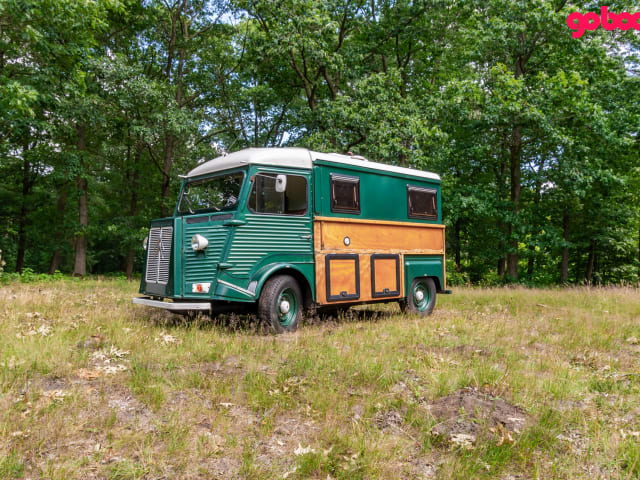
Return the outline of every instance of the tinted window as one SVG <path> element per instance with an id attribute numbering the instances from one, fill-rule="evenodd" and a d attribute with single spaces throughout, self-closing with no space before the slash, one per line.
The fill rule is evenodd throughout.
<path id="1" fill-rule="evenodd" d="M 416 218 L 437 219 L 438 215 L 437 202 L 437 191 L 432 189 L 409 186 L 407 187 L 408 201 L 408 214 L 409 218 Z"/>
<path id="2" fill-rule="evenodd" d="M 331 177 L 331 212 L 340 212 L 356 214 L 360 214 L 360 201 L 359 178 L 332 174 Z"/>
<path id="3" fill-rule="evenodd" d="M 276 192 L 276 174 L 258 174 L 255 175 L 249 199 L 248 206 L 251 211 L 255 213 L 280 214 L 291 215 L 301 215 L 307 213 L 307 181 L 305 177 L 294 175 L 287 175 L 287 180 L 285 192 Z"/>
<path id="4" fill-rule="evenodd" d="M 180 213 L 194 213 L 206 211 L 212 211 L 231 210 L 235 208 L 238 199 L 244 176 L 242 172 L 230 174 L 222 175 L 204 180 L 187 183 L 183 190 L 178 209 Z"/>

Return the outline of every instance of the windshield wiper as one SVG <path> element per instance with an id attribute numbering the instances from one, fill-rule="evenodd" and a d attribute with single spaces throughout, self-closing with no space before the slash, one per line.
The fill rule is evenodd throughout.
<path id="1" fill-rule="evenodd" d="M 192 207 L 192 205 L 187 192 L 185 192 L 182 197 L 181 206 L 182 208 L 182 201 L 183 203 L 186 199 L 187 206 L 186 204 L 188 210 L 190 214 L 194 214 L 195 213 Z"/>

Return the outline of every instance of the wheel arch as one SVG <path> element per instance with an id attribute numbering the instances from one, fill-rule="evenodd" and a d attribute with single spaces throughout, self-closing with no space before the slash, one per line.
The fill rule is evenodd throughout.
<path id="1" fill-rule="evenodd" d="M 434 281 L 436 288 L 436 292 L 443 292 L 445 282 L 444 263 L 444 258 L 440 255 L 421 256 L 405 255 L 404 259 L 405 277 L 405 295 L 408 295 L 408 291 L 412 281 L 417 278 L 430 278 Z"/>
<path id="2" fill-rule="evenodd" d="M 442 287 L 440 280 L 440 277 L 436 276 L 432 276 L 430 275 L 426 277 L 428 278 L 432 278 L 435 284 L 436 288 L 436 292 L 440 292 L 443 290 Z"/>
<path id="3" fill-rule="evenodd" d="M 269 265 L 259 270 L 254 277 L 254 279 L 257 283 L 255 292 L 256 298 L 259 298 L 265 283 L 274 276 L 279 275 L 288 275 L 294 278 L 300 287 L 303 297 L 303 307 L 306 308 L 310 307 L 313 301 L 313 290 L 307 276 L 299 266 L 295 264 L 277 264 L 273 265 Z"/>
<path id="4" fill-rule="evenodd" d="M 405 296 L 409 295 L 410 286 L 415 279 L 422 278 L 430 278 L 434 281 L 437 293 L 443 292 L 440 279 L 438 276 L 425 274 L 423 275 L 419 275 L 408 277 L 408 281 L 405 287 Z"/>

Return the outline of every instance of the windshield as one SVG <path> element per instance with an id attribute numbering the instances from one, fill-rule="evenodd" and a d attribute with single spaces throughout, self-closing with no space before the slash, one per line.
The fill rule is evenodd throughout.
<path id="1" fill-rule="evenodd" d="M 226 211 L 234 209 L 237 203 L 244 176 L 243 172 L 236 172 L 202 180 L 187 183 L 184 187 L 178 210 L 180 214 L 189 213 L 195 213 L 209 211 Z"/>

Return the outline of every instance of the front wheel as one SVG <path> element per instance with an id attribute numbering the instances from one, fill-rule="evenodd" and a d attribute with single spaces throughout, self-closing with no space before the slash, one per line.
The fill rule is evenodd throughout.
<path id="1" fill-rule="evenodd" d="M 421 277 L 413 280 L 407 297 L 400 301 L 400 306 L 403 311 L 408 310 L 409 312 L 416 313 L 423 315 L 430 315 L 435 307 L 436 299 L 436 287 L 432 278 L 425 277 Z"/>
<path id="2" fill-rule="evenodd" d="M 292 332 L 296 330 L 300 319 L 302 315 L 302 296 L 300 288 L 295 279 L 287 275 L 281 275 L 270 278 L 264 286 L 260 296 L 258 308 L 259 317 L 264 321 L 272 325 L 277 333 Z"/>

